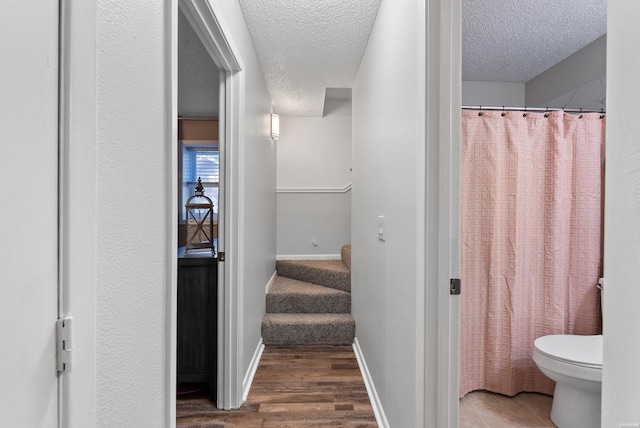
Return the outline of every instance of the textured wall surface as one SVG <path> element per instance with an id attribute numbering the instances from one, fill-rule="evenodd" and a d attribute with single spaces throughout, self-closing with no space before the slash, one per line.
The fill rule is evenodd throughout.
<path id="1" fill-rule="evenodd" d="M 640 97 L 640 57 L 630 54 L 640 43 L 638 28 L 640 20 L 640 3 L 610 0 L 609 5 L 607 52 L 607 139 L 606 160 L 604 277 L 605 281 L 604 317 L 603 396 L 602 427 L 638 426 L 640 422 L 640 407 L 637 402 L 640 395 L 640 365 L 637 360 L 640 353 L 640 322 L 637 315 L 640 304 L 640 288 L 638 284 L 640 276 L 640 206 L 640 146 L 637 139 L 640 134 L 640 123 L 637 119 L 637 104 Z"/>
<path id="2" fill-rule="evenodd" d="M 97 426 L 163 426 L 165 422 L 165 332 L 166 262 L 168 198 L 166 184 L 168 175 L 166 126 L 165 65 L 165 5 L 154 1 L 120 2 L 98 1 L 97 50 L 97 183 L 96 194 L 99 207 L 97 221 L 96 362 Z M 140 185 L 153 186 L 153 197 L 146 197 L 140 191 Z"/>

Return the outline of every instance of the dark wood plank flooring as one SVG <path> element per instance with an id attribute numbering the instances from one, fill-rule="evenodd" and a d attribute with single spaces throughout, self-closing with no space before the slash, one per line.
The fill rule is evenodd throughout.
<path id="1" fill-rule="evenodd" d="M 177 428 L 229 428 L 233 427 L 254 428 L 283 428 L 357 427 L 362 428 L 377 427 L 376 421 L 356 359 L 351 346 L 306 346 L 288 347 L 266 346 L 247 399 L 240 409 L 229 411 L 220 410 L 202 393 L 177 396 Z"/>

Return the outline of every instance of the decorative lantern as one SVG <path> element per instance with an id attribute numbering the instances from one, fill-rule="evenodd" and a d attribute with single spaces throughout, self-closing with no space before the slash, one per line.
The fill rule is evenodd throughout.
<path id="1" fill-rule="evenodd" d="M 215 253 L 213 231 L 213 203 L 211 199 L 204 195 L 204 189 L 199 176 L 195 190 L 195 194 L 188 199 L 186 205 L 186 223 L 187 243 L 185 249 L 185 254 L 197 252 L 201 253 L 211 251 L 212 256 Z"/>

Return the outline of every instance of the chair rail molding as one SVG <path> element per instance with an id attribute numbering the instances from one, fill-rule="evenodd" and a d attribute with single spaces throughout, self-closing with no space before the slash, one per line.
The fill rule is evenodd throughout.
<path id="1" fill-rule="evenodd" d="M 276 189 L 276 193 L 346 193 L 351 190 L 353 184 L 349 183 L 343 187 L 279 187 Z"/>

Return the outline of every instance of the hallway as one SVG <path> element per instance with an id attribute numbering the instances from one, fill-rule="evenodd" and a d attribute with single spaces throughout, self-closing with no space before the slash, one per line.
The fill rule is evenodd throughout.
<path id="1" fill-rule="evenodd" d="M 244 427 L 248 428 L 289 427 L 378 427 L 358 365 L 352 346 L 304 346 L 290 347 L 268 346 L 264 351 L 247 399 L 240 409 L 231 411 L 218 410 L 214 404 L 206 398 L 206 393 L 196 393 L 177 397 L 176 411 L 178 428 L 201 428 Z"/>

